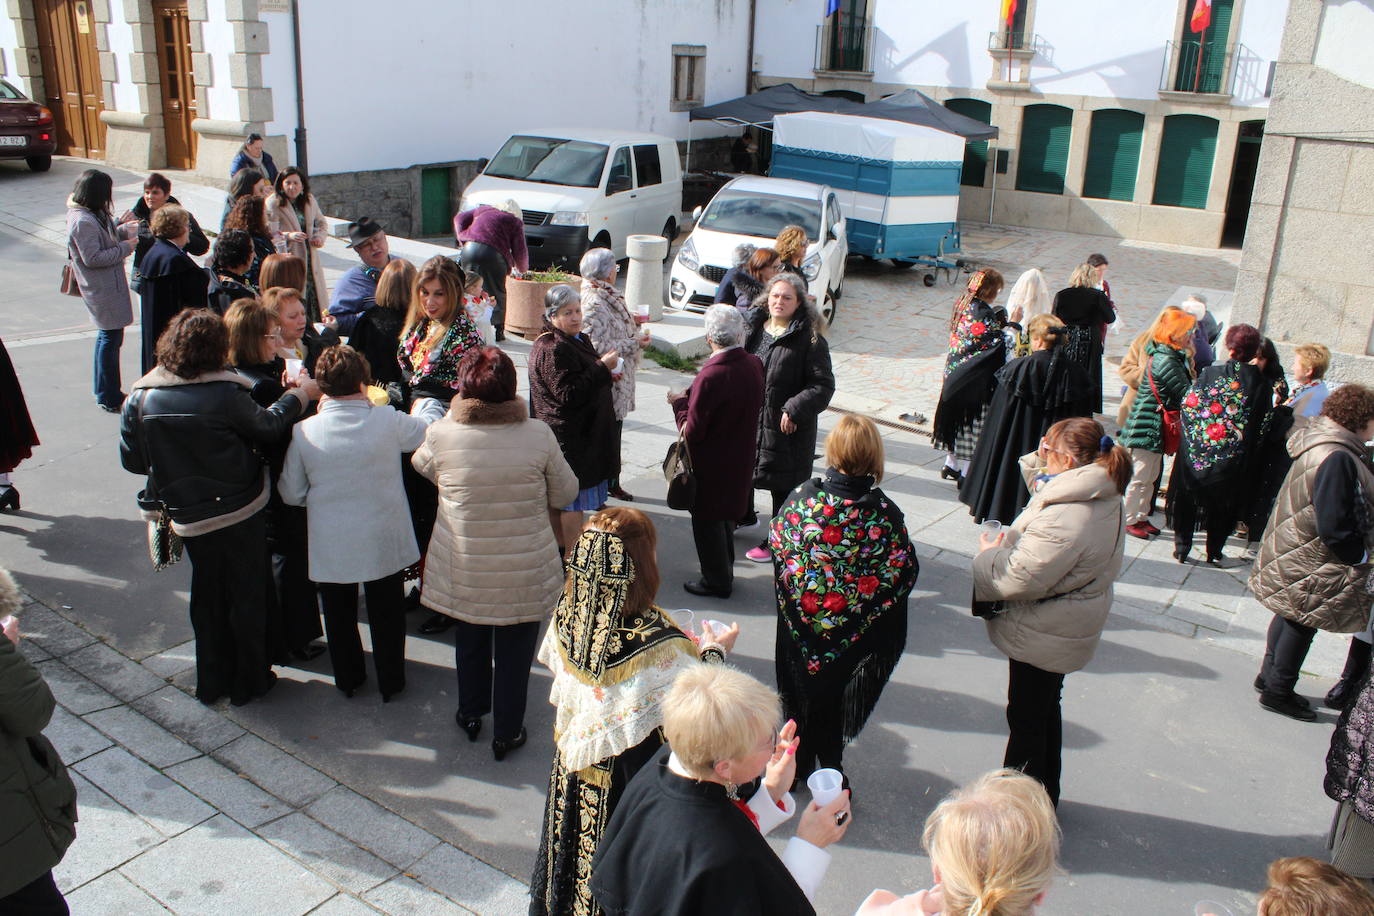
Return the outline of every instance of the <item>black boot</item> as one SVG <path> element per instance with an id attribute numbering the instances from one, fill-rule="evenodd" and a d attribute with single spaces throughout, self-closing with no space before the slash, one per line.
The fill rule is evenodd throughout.
<path id="1" fill-rule="evenodd" d="M 1324 704 L 1330 709 L 1343 710 L 1357 694 L 1358 689 L 1370 667 L 1371 653 L 1374 649 L 1369 643 L 1357 638 L 1351 638 L 1350 644 L 1343 672 L 1337 682 L 1324 698 Z"/>

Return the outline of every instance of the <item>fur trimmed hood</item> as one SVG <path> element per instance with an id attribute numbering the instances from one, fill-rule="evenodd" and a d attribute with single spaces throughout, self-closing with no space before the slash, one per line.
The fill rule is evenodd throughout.
<path id="1" fill-rule="evenodd" d="M 196 384 L 219 382 L 233 382 L 251 391 L 254 382 L 238 373 L 227 369 L 205 373 L 190 379 L 177 376 L 161 366 L 156 366 L 133 385 L 133 389 L 168 388 Z"/>
<path id="2" fill-rule="evenodd" d="M 496 425 L 523 422 L 531 417 L 525 400 L 518 397 L 506 402 L 489 402 L 475 398 L 455 398 L 450 404 L 449 415 L 454 422 L 476 425 Z"/>

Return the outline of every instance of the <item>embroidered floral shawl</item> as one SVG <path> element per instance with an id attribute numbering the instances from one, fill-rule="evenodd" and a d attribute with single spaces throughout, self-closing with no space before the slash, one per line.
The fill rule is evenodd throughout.
<path id="1" fill-rule="evenodd" d="M 424 343 L 433 325 L 432 319 L 422 319 L 401 342 L 399 354 L 402 367 L 412 387 L 424 381 L 433 381 L 457 391 L 458 386 L 456 376 L 458 364 L 464 354 L 470 349 L 485 345 L 482 336 L 460 304 L 447 331 L 433 347 L 426 351 Z"/>

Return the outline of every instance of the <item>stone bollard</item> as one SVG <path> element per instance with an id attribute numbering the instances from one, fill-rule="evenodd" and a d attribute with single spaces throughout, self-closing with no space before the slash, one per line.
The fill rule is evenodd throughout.
<path id="1" fill-rule="evenodd" d="M 632 313 L 637 305 L 649 305 L 649 321 L 662 319 L 664 300 L 663 263 L 669 251 L 669 241 L 663 237 L 652 235 L 630 235 L 626 241 L 626 252 L 630 262 L 626 279 L 625 296 L 626 303 Z"/>

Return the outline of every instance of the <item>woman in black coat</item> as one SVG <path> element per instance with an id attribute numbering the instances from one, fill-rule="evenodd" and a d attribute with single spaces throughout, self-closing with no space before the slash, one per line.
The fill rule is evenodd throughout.
<path id="1" fill-rule="evenodd" d="M 545 330 L 535 341 L 528 356 L 531 414 L 550 426 L 570 467 L 578 478 L 578 498 L 558 512 L 555 528 L 561 550 L 569 549 L 581 533 L 584 511 L 600 509 L 607 499 L 610 478 L 619 460 L 614 432 L 615 421 L 611 387 L 619 355 L 613 350 L 599 356 L 582 330 L 581 294 L 568 285 L 551 287 L 545 298 Z"/>
<path id="2" fill-rule="evenodd" d="M 209 277 L 184 250 L 190 238 L 190 216 L 186 210 L 177 205 L 167 204 L 157 210 L 152 219 L 152 234 L 156 239 L 140 265 L 143 281 L 141 295 L 142 352 L 142 371 L 146 375 L 156 363 L 155 349 L 158 337 L 173 316 L 184 309 L 206 308 Z"/>
<path id="3" fill-rule="evenodd" d="M 1069 287 L 1061 290 L 1055 295 L 1052 312 L 1068 326 L 1068 335 L 1064 344 L 1065 355 L 1084 368 L 1088 375 L 1090 385 L 1088 406 L 1095 413 L 1102 412 L 1102 366 L 1105 326 L 1116 321 L 1116 312 L 1107 294 L 1094 286 L 1098 276 L 1098 268 L 1086 263 L 1076 268 L 1071 278 Z"/>
<path id="4" fill-rule="evenodd" d="M 178 200 L 170 195 L 171 183 L 164 175 L 154 172 L 144 181 L 142 197 L 117 220 L 121 224 L 136 222 L 138 226 L 138 234 L 132 262 L 131 287 L 135 292 L 141 291 L 142 282 L 141 271 L 142 260 L 154 243 L 155 238 L 151 230 L 151 220 L 156 211 L 166 204 L 180 205 Z M 188 211 L 190 235 L 184 249 L 187 254 L 197 256 L 206 254 L 210 247 L 208 239 L 193 215 Z"/>
<path id="5" fill-rule="evenodd" d="M 741 349 L 746 329 L 738 309 L 722 302 L 708 308 L 705 318 L 707 340 L 712 352 L 685 394 L 675 396 L 671 390 L 668 397 L 693 464 L 698 493 L 690 511 L 694 539 L 701 570 L 700 578 L 683 585 L 693 595 L 729 597 L 733 587 L 734 529 L 752 499 L 751 476 L 755 463 L 759 422 L 764 396 L 763 368 L 758 358 Z"/>
<path id="6" fill-rule="evenodd" d="M 772 498 L 770 519 L 786 501 L 792 489 L 812 477 L 820 413 L 828 406 L 835 389 L 828 344 L 822 335 L 821 320 L 810 303 L 804 281 L 790 273 L 781 273 L 770 279 L 749 317 L 749 330 L 745 349 L 763 361 L 765 382 L 764 401 L 759 420 L 758 448 L 754 477 L 755 488 L 768 490 Z M 754 562 L 768 562 L 772 558 L 765 539 L 745 554 Z"/>
<path id="7" fill-rule="evenodd" d="M 393 403 L 406 403 L 401 389 L 402 375 L 398 354 L 407 311 L 418 270 L 412 263 L 402 258 L 398 258 L 388 263 L 377 282 L 376 303 L 360 314 L 350 336 L 349 345 L 366 357 L 373 373 L 373 381 L 381 387 L 396 386 Z"/>

